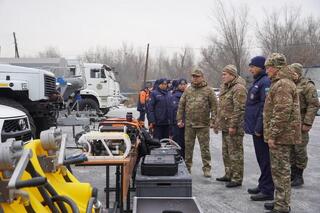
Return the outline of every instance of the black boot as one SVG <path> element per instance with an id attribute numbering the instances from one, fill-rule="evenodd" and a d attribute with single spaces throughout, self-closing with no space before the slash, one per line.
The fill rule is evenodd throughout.
<path id="1" fill-rule="evenodd" d="M 227 183 L 226 182 L 226 187 L 230 188 L 237 187 L 241 186 L 243 184 L 240 182 L 236 182 L 232 181 Z"/>
<path id="2" fill-rule="evenodd" d="M 292 165 L 291 168 L 291 182 L 295 179 L 296 173 L 296 168 L 298 168 L 294 165 Z"/>
<path id="3" fill-rule="evenodd" d="M 232 180 L 230 178 L 225 175 L 225 176 L 217 178 L 215 179 L 218 181 L 226 182 L 230 182 Z"/>
<path id="4" fill-rule="evenodd" d="M 291 186 L 293 187 L 297 187 L 302 185 L 304 184 L 303 173 L 304 170 L 296 167 L 296 175 L 292 182 L 291 181 Z"/>
<path id="5" fill-rule="evenodd" d="M 273 210 L 274 206 L 274 202 L 269 202 L 271 203 L 264 203 L 264 208 L 267 210 Z"/>

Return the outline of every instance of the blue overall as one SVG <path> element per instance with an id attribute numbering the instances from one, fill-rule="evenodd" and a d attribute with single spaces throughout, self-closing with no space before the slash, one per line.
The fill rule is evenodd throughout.
<path id="1" fill-rule="evenodd" d="M 158 87 L 156 90 L 152 91 L 149 101 L 148 106 L 148 110 L 149 116 L 148 114 L 149 123 L 151 123 L 155 124 L 154 132 L 152 137 L 160 139 L 164 138 L 169 138 L 170 117 L 169 114 L 169 95 L 167 90 L 162 90 Z"/>
<path id="2" fill-rule="evenodd" d="M 252 86 L 249 89 L 246 103 L 244 128 L 246 133 L 253 136 L 254 147 L 257 160 L 260 168 L 261 174 L 258 181 L 258 187 L 263 194 L 269 195 L 273 196 L 274 192 L 274 186 L 271 173 L 270 163 L 269 148 L 267 143 L 265 143 L 263 136 L 263 109 L 266 95 L 271 83 L 264 69 L 260 74 L 254 77 L 255 79 Z M 262 135 L 260 136 L 256 136 L 255 133 Z"/>
<path id="3" fill-rule="evenodd" d="M 179 101 L 183 93 L 182 91 L 178 90 L 174 90 L 171 95 L 170 98 L 170 119 L 172 126 L 172 134 L 173 138 L 172 139 L 180 145 L 181 149 L 181 155 L 184 159 L 185 157 L 185 145 L 184 134 L 185 128 L 179 128 L 177 125 L 176 117 L 178 109 L 179 103 Z"/>

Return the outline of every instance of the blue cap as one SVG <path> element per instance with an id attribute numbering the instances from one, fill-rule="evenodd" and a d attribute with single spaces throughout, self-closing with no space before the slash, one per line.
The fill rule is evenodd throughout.
<path id="1" fill-rule="evenodd" d="M 250 67 L 252 65 L 258 67 L 262 69 L 265 69 L 265 64 L 264 66 L 266 59 L 266 58 L 262 56 L 257 56 L 253 58 L 252 58 L 250 63 L 249 64 Z"/>

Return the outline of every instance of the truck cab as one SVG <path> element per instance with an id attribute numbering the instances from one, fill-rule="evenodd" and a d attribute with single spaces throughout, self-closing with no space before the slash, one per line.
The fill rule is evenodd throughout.
<path id="1" fill-rule="evenodd" d="M 56 115 L 59 104 L 56 88 L 56 84 L 55 75 L 51 72 L 45 70 L 4 64 L 0 64 L 0 104 L 12 107 L 22 111 L 28 116 L 32 131 L 32 135 L 36 138 L 40 137 L 40 132 L 47 129 L 56 124 Z"/>
<path id="2" fill-rule="evenodd" d="M 101 110 L 103 114 L 106 114 L 110 108 L 119 106 L 120 102 L 120 93 L 119 84 L 116 80 L 113 69 L 107 65 L 96 63 L 82 63 L 78 60 L 69 60 L 68 63 L 71 71 L 77 76 L 82 76 L 84 79 L 84 88 L 80 92 L 81 99 L 80 104 L 80 110 L 89 109 Z"/>

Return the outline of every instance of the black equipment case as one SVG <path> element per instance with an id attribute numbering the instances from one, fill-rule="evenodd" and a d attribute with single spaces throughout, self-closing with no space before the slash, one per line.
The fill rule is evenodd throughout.
<path id="1" fill-rule="evenodd" d="M 142 159 L 141 170 L 142 175 L 151 176 L 173 176 L 177 173 L 178 169 L 178 164 L 176 160 L 174 155 L 147 155 Z"/>
<path id="2" fill-rule="evenodd" d="M 156 149 L 152 149 L 150 153 L 152 155 L 174 155 L 175 157 L 176 162 L 179 162 L 181 159 L 180 150 L 175 149 L 161 148 L 154 148 Z"/>

